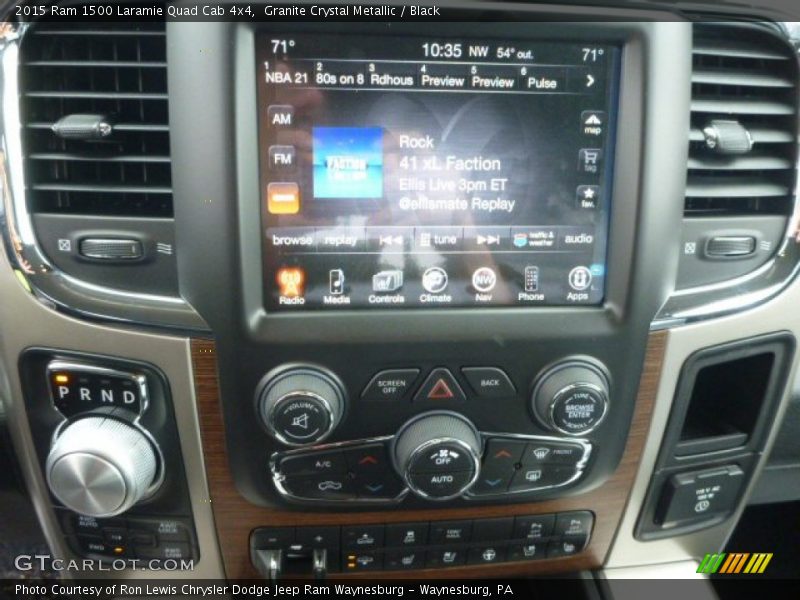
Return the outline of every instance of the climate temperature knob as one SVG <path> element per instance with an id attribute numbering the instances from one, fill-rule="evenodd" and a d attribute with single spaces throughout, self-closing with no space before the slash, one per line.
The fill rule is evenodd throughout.
<path id="1" fill-rule="evenodd" d="M 576 358 L 559 363 L 545 371 L 538 379 L 532 392 L 531 409 L 538 421 L 546 427 L 568 435 L 582 435 L 594 430 L 601 422 L 607 413 L 609 401 L 609 388 L 608 379 L 604 368 L 590 359 Z"/>
<path id="2" fill-rule="evenodd" d="M 276 375 L 268 376 L 258 396 L 259 410 L 262 419 L 269 433 L 279 441 L 289 446 L 300 446 L 320 442 L 330 435 L 342 418 L 345 405 L 343 389 L 335 377 L 316 368 L 306 367 L 299 367 L 282 371 Z"/>
<path id="3" fill-rule="evenodd" d="M 395 467 L 399 475 L 404 479 L 410 490 L 422 498 L 440 501 L 455 498 L 467 491 L 479 475 L 481 447 L 479 435 L 474 426 L 465 418 L 451 412 L 429 412 L 418 416 L 405 423 L 395 437 L 392 454 Z"/>
<path id="4" fill-rule="evenodd" d="M 153 445 L 142 431 L 122 421 L 108 417 L 94 416 L 84 418 L 67 425 L 55 439 L 46 462 L 46 478 L 51 491 L 66 507 L 81 514 L 97 517 L 108 517 L 122 514 L 153 490 L 157 484 L 158 459 Z"/>

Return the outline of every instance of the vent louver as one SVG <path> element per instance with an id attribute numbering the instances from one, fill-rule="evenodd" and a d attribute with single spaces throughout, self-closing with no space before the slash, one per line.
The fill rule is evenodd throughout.
<path id="1" fill-rule="evenodd" d="M 100 28 L 70 24 L 39 23 L 28 30 L 21 47 L 20 77 L 22 126 L 27 196 L 30 210 L 35 213 L 146 217 L 172 217 L 172 199 L 168 125 L 165 27 L 163 23 L 143 24 L 104 25 Z M 53 132 L 53 124 L 70 115 L 102 115 L 112 126 L 110 134 L 84 139 Z"/>
<path id="2" fill-rule="evenodd" d="M 760 25 L 729 24 L 696 24 L 694 31 L 690 147 L 685 212 L 686 216 L 723 216 L 757 214 L 784 215 L 792 211 L 797 147 L 797 61 L 790 46 Z M 748 137 L 750 148 L 727 152 L 725 146 L 709 147 L 715 123 L 723 127 L 732 125 Z"/>

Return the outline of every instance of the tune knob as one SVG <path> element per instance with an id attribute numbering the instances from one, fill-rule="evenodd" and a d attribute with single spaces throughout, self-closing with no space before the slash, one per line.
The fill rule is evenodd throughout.
<path id="1" fill-rule="evenodd" d="M 565 361 L 548 369 L 538 378 L 532 393 L 531 406 L 533 414 L 544 426 L 568 435 L 580 435 L 588 433 L 598 426 L 607 413 L 609 401 L 609 389 L 608 378 L 604 368 L 590 359 L 577 358 Z"/>
<path id="2" fill-rule="evenodd" d="M 278 441 L 291 446 L 299 446 L 320 442 L 330 435 L 342 418 L 345 404 L 343 388 L 332 374 L 328 374 L 316 368 L 301 367 L 287 370 L 273 376 L 268 376 L 258 396 L 260 415 L 267 429 Z"/>
<path id="3" fill-rule="evenodd" d="M 430 500 L 447 500 L 460 496 L 474 483 L 479 474 L 481 449 L 480 436 L 471 422 L 457 414 L 448 412 L 430 412 L 417 416 L 404 424 L 395 437 L 392 453 L 395 468 L 411 490 L 420 497 Z"/>
<path id="4" fill-rule="evenodd" d="M 66 507 L 81 514 L 97 517 L 109 517 L 123 513 L 143 498 L 154 485 L 158 468 L 156 451 L 147 436 L 138 429 L 122 421 L 110 417 L 95 416 L 81 419 L 66 426 L 54 441 L 46 462 L 46 478 L 51 491 Z"/>

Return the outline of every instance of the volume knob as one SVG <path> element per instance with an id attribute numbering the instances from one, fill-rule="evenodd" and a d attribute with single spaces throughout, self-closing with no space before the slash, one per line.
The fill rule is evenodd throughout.
<path id="1" fill-rule="evenodd" d="M 341 419 L 344 411 L 344 390 L 335 377 L 316 368 L 301 367 L 288 370 L 273 376 L 268 376 L 259 395 L 259 410 L 263 421 L 270 434 L 282 443 L 292 446 L 299 446 L 320 442 L 330 435 Z"/>
<path id="2" fill-rule="evenodd" d="M 96 416 L 84 418 L 66 426 L 54 442 L 46 462 L 46 477 L 50 489 L 57 499 L 70 509 L 81 514 L 97 517 L 109 517 L 123 513 L 143 498 L 152 487 L 156 478 L 158 462 L 153 446 L 144 433 L 132 426 L 117 419 Z"/>

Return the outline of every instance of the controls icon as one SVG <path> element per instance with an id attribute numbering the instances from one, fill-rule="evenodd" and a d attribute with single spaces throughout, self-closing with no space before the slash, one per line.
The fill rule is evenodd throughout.
<path id="1" fill-rule="evenodd" d="M 586 266 L 579 266 L 571 270 L 568 277 L 569 284 L 571 288 L 577 291 L 584 291 L 590 287 L 592 280 L 592 273 Z"/>
<path id="2" fill-rule="evenodd" d="M 279 182 L 281 183 L 271 183 L 267 185 L 268 207 L 269 214 L 297 214 L 300 209 L 300 195 L 298 183 Z"/>
<path id="3" fill-rule="evenodd" d="M 372 279 L 372 287 L 374 292 L 385 293 L 395 292 L 402 288 L 403 284 L 403 271 L 399 270 L 390 270 L 386 271 L 382 271 L 374 275 Z"/>
<path id="4" fill-rule="evenodd" d="M 422 278 L 422 284 L 424 289 L 428 292 L 434 294 L 441 293 L 446 289 L 448 282 L 448 276 L 444 269 L 437 267 L 431 267 L 424 272 Z"/>
<path id="5" fill-rule="evenodd" d="M 290 268 L 282 268 L 278 270 L 276 278 L 279 288 L 280 295 L 289 298 L 297 298 L 303 296 L 304 292 L 305 276 L 304 269 L 292 267 Z"/>
<path id="6" fill-rule="evenodd" d="M 492 291 L 496 285 L 497 279 L 495 272 L 491 268 L 485 267 L 481 267 L 474 272 L 472 278 L 472 285 L 478 292 L 487 293 Z"/>
<path id="7" fill-rule="evenodd" d="M 342 269 L 332 269 L 329 273 L 329 286 L 331 295 L 342 295 L 344 292 L 345 275 Z"/>
<path id="8" fill-rule="evenodd" d="M 524 288 L 526 292 L 537 292 L 539 288 L 539 266 L 526 266 L 524 272 Z"/>

